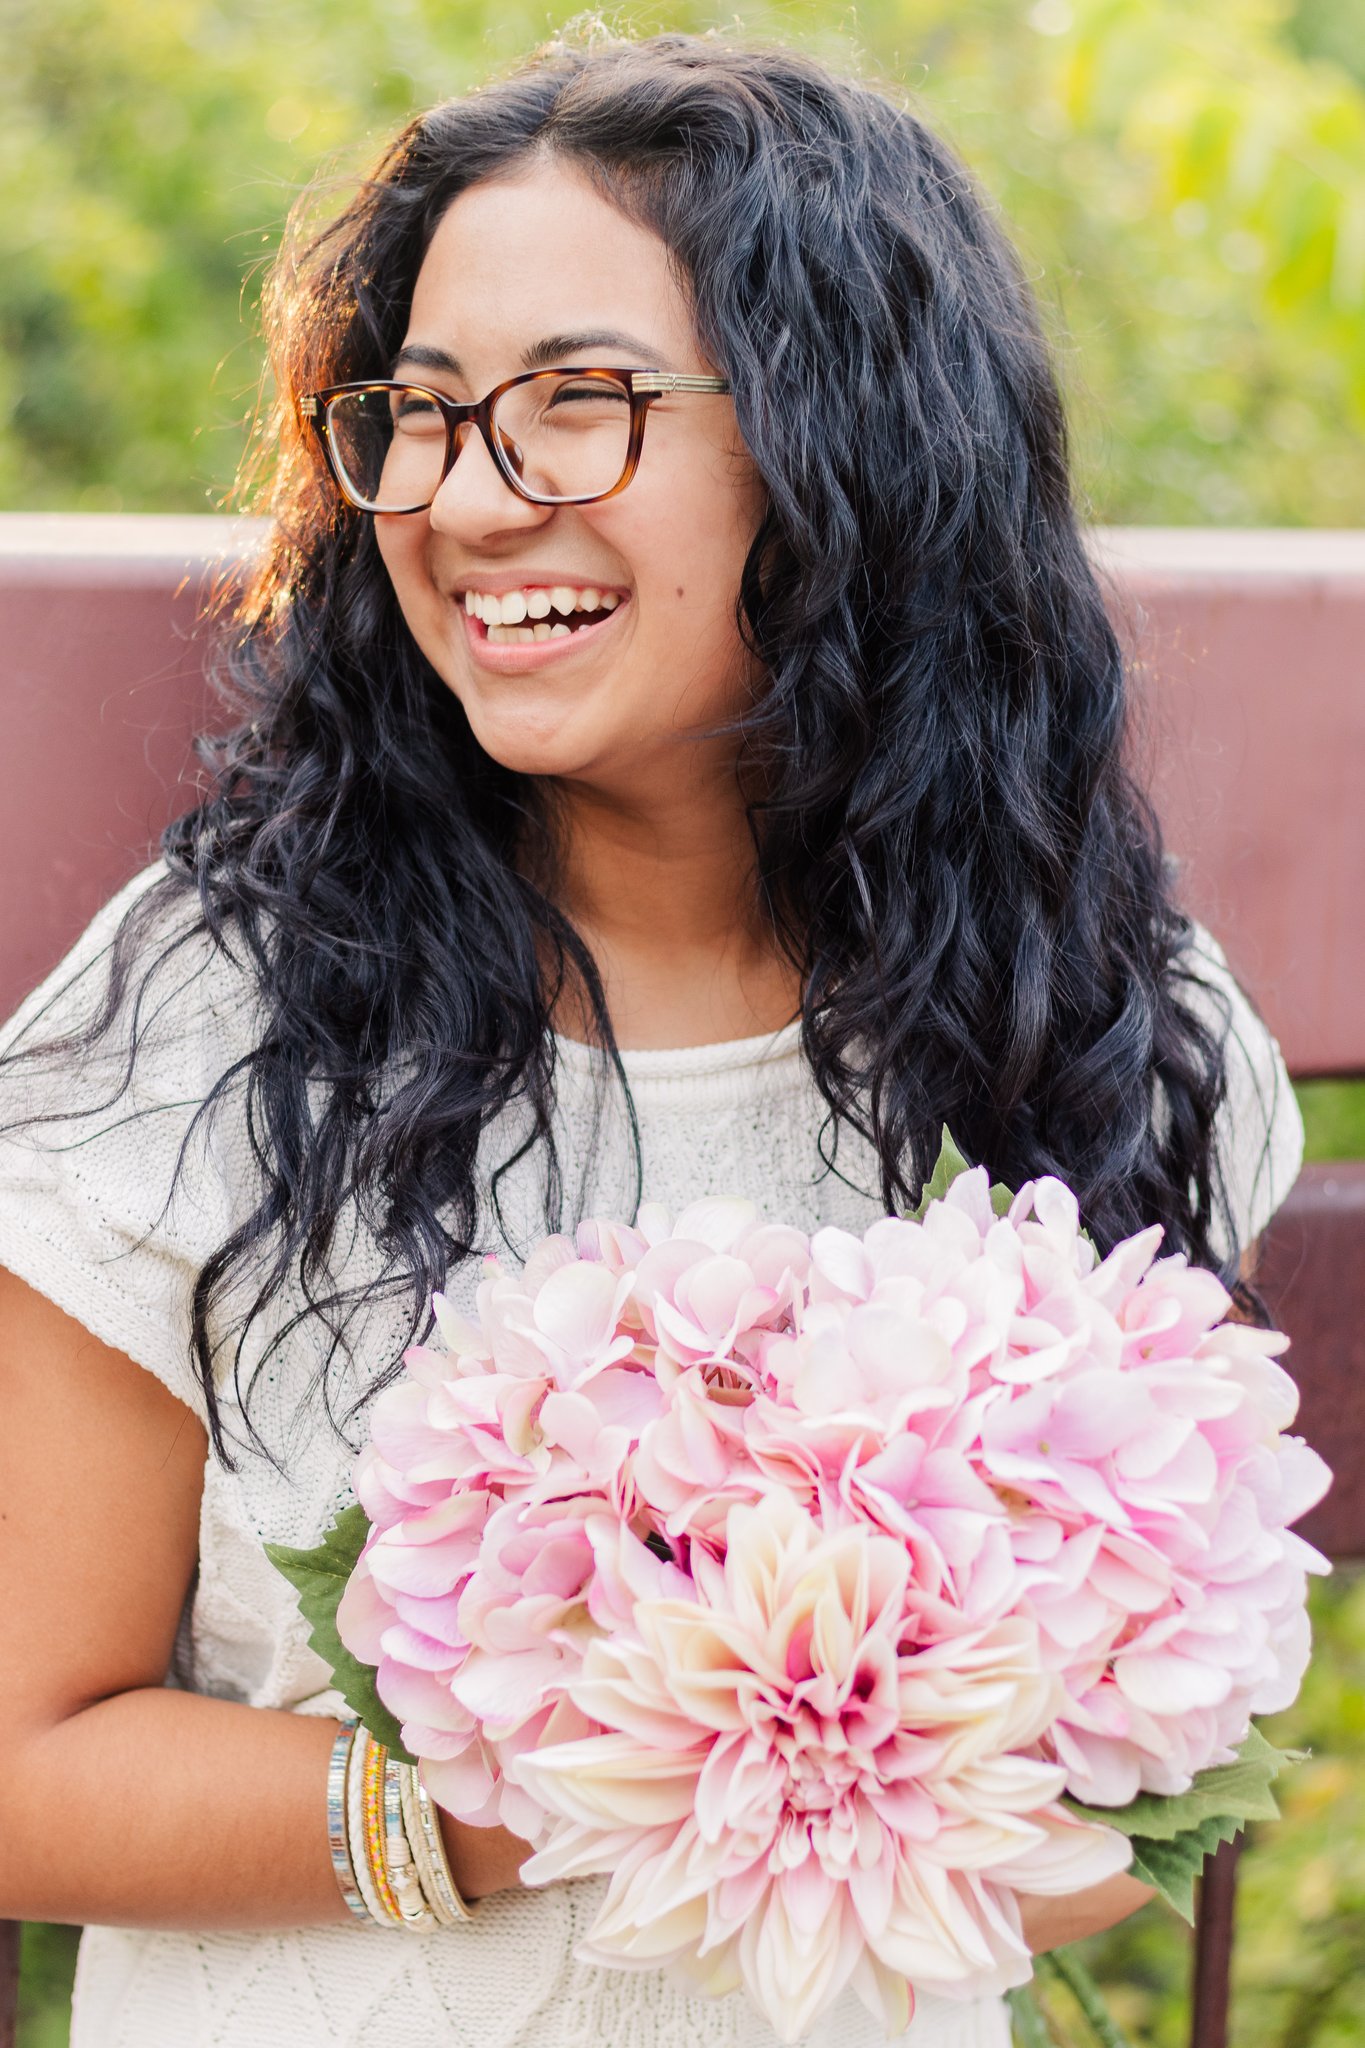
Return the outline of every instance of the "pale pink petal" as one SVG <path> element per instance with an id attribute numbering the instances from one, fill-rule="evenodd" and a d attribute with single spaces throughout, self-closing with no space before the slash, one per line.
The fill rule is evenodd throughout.
<path id="1" fill-rule="evenodd" d="M 1115 1658 L 1114 1677 L 1124 1696 L 1138 1706 L 1156 1713 L 1179 1714 L 1198 1707 L 1216 1705 L 1227 1697 L 1231 1682 L 1227 1673 L 1213 1666 L 1169 1653 L 1135 1654 L 1126 1652 Z"/>
<path id="2" fill-rule="evenodd" d="M 336 1615 L 337 1630 L 344 1646 L 361 1661 L 372 1666 L 377 1665 L 382 1654 L 384 1630 L 392 1619 L 392 1608 L 374 1584 L 366 1556 L 362 1554 L 341 1594 Z"/>

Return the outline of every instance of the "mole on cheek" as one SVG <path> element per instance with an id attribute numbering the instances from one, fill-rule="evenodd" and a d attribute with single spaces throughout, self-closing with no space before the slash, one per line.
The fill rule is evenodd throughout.
<path id="1" fill-rule="evenodd" d="M 680 600 L 684 597 L 684 586 L 676 586 L 676 595 Z"/>

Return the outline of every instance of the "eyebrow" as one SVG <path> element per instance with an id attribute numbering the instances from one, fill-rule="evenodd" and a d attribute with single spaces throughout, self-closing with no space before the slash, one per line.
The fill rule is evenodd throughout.
<path id="1" fill-rule="evenodd" d="M 586 350 L 607 347 L 634 355 L 640 364 L 666 371 L 674 368 L 655 348 L 624 332 L 610 329 L 587 329 L 543 337 L 523 351 L 522 366 L 528 370 L 547 368 L 571 360 Z M 391 375 L 395 375 L 402 364 L 439 371 L 458 378 L 464 375 L 460 361 L 446 350 L 421 343 L 406 343 L 393 360 Z"/>

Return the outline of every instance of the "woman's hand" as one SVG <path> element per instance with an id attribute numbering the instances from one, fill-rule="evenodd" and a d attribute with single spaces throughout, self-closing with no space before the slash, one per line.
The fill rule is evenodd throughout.
<path id="1" fill-rule="evenodd" d="M 1126 1873 L 1119 1873 L 1098 1885 L 1077 1893 L 1058 1897 L 1029 1896 L 1021 1898 L 1023 1932 L 1030 1948 L 1035 1955 L 1102 1931 L 1124 1919 L 1156 1895 L 1153 1889 Z"/>

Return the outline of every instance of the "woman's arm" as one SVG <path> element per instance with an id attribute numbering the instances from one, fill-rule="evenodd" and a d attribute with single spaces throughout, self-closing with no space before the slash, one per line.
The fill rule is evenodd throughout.
<path id="1" fill-rule="evenodd" d="M 15 1277 L 0 1270 L 0 1582 L 7 1592 L 3 1624 L 5 1770 L 0 1771 L 0 1917 L 176 1928 L 285 1928 L 347 1920 L 326 1847 L 325 1788 L 334 1722 L 178 1692 L 162 1685 L 195 1562 L 206 1436 L 197 1418 L 133 1360 L 108 1347 Z M 445 1830 L 457 1882 L 471 1899 L 513 1883 L 527 1847 L 501 1829 L 473 1829 L 449 1820 Z"/>

